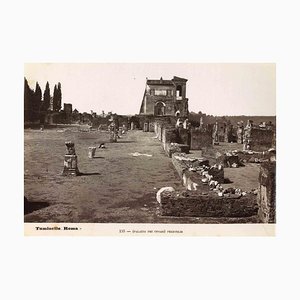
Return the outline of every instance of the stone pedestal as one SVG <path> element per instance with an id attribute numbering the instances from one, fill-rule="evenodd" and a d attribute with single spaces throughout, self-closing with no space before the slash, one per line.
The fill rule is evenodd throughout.
<path id="1" fill-rule="evenodd" d="M 62 175 L 72 175 L 76 176 L 80 173 L 78 169 L 77 160 L 77 156 L 75 152 L 75 150 L 74 143 L 70 142 L 65 142 L 67 149 L 64 160 L 64 167 Z"/>
<path id="2" fill-rule="evenodd" d="M 213 130 L 213 144 L 215 145 L 219 145 L 219 127 L 217 121 L 214 125 Z"/>
<path id="3" fill-rule="evenodd" d="M 236 135 L 237 133 L 237 143 L 242 144 L 243 144 L 244 128 L 243 124 L 242 123 L 238 123 L 237 131 Z"/>
<path id="4" fill-rule="evenodd" d="M 87 148 L 89 149 L 88 153 L 88 157 L 90 158 L 94 158 L 95 157 L 96 147 L 91 147 Z"/>
<path id="5" fill-rule="evenodd" d="M 112 142 L 110 143 L 117 142 L 117 134 L 114 132 L 112 132 L 111 131 L 109 141 Z"/>
<path id="6" fill-rule="evenodd" d="M 122 126 L 122 131 L 121 129 L 122 134 L 125 134 L 127 130 L 127 127 L 124 123 Z"/>
<path id="7" fill-rule="evenodd" d="M 77 155 L 67 155 L 66 153 L 64 161 L 64 166 L 63 175 L 73 175 L 77 176 L 79 173 L 78 167 L 77 164 Z"/>

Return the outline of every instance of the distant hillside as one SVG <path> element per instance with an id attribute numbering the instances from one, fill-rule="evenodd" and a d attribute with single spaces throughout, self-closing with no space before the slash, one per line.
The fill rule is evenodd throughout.
<path id="1" fill-rule="evenodd" d="M 226 116 L 226 119 L 231 120 L 229 121 L 233 124 L 236 124 L 237 122 L 242 121 L 245 123 L 247 123 L 247 120 L 253 120 L 254 124 L 258 124 L 262 122 L 266 122 L 267 123 L 271 121 L 275 126 L 276 124 L 276 116 Z"/>
<path id="2" fill-rule="evenodd" d="M 224 122 L 229 121 L 234 125 L 238 122 L 243 121 L 245 125 L 248 121 L 246 120 L 251 120 L 256 124 L 260 124 L 261 122 L 265 122 L 267 123 L 271 121 L 275 126 L 276 124 L 276 116 L 247 116 L 243 115 L 239 116 L 215 116 L 190 112 L 189 119 L 193 124 L 193 125 L 198 126 L 200 121 L 200 117 L 202 116 L 204 124 L 211 124 L 216 122 L 216 121 L 220 122 Z"/>

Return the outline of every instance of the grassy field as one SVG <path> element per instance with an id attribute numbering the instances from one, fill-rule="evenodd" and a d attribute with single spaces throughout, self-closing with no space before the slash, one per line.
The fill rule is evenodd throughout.
<path id="1" fill-rule="evenodd" d="M 155 195 L 159 188 L 172 185 L 175 189 L 182 189 L 180 179 L 173 167 L 171 159 L 166 156 L 159 141 L 154 138 L 154 133 L 145 133 L 141 131 L 130 131 L 115 143 L 108 143 L 108 134 L 104 132 L 80 132 L 75 127 L 63 130 L 59 129 L 47 130 L 42 131 L 26 129 L 24 133 L 25 144 L 24 149 L 25 153 L 24 178 L 25 187 L 24 194 L 28 200 L 39 204 L 48 202 L 49 206 L 36 210 L 25 215 L 25 222 L 37 222 L 118 223 L 221 223 L 222 219 L 202 218 L 189 218 L 185 219 L 160 217 Z M 228 185 L 249 189 L 258 186 L 258 166 L 253 164 L 240 169 L 225 169 L 225 175 L 233 182 Z M 78 161 L 79 171 L 83 174 L 75 177 L 66 177 L 62 175 L 64 156 L 66 148 L 64 142 L 70 140 L 74 142 Z M 106 142 L 106 149 L 97 149 L 95 159 L 88 159 L 88 146 L 97 146 L 102 142 Z M 132 156 L 136 152 L 153 156 Z M 215 150 L 220 152 L 225 146 L 220 146 Z"/>

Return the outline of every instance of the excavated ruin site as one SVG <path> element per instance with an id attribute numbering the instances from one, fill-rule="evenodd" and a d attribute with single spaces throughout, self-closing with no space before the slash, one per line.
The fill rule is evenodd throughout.
<path id="1" fill-rule="evenodd" d="M 255 151 L 243 143 L 217 142 L 209 130 L 200 129 L 190 130 L 161 121 L 157 121 L 141 130 L 136 129 L 119 131 L 117 138 L 113 139 L 110 132 L 103 130 L 82 130 L 82 126 L 71 126 L 40 130 L 26 129 L 24 134 L 25 144 L 25 222 L 139 223 L 275 223 L 275 150 L 268 145 L 259 144 Z M 76 162 L 72 161 L 71 157 L 76 157 Z M 70 166 L 74 162 L 77 166 Z"/>

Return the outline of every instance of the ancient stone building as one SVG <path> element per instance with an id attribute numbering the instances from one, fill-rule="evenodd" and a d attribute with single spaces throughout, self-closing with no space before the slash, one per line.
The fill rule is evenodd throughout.
<path id="1" fill-rule="evenodd" d="M 72 109 L 72 104 L 68 103 L 64 103 L 64 110 L 63 108 L 64 112 L 68 115 L 71 115 L 73 110 Z"/>
<path id="2" fill-rule="evenodd" d="M 243 141 L 244 145 L 244 150 L 265 151 L 275 146 L 274 141 L 274 131 L 273 126 L 263 126 L 259 125 L 259 126 L 253 124 L 253 121 L 249 120 L 248 119 L 247 125 L 244 129 Z"/>
<path id="3" fill-rule="evenodd" d="M 64 113 L 65 123 L 70 124 L 71 122 L 72 117 L 72 113 L 73 109 L 72 108 L 72 104 L 68 103 L 64 103 L 64 107 L 63 111 Z"/>
<path id="4" fill-rule="evenodd" d="M 164 80 L 162 77 L 158 80 L 147 79 L 143 98 L 139 114 L 157 117 L 155 116 L 171 116 L 183 118 L 188 116 L 188 100 L 186 97 L 186 85 L 187 79 L 181 78 L 174 76 L 172 80 Z"/>

